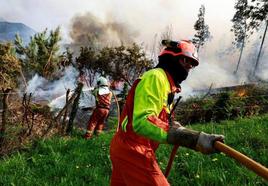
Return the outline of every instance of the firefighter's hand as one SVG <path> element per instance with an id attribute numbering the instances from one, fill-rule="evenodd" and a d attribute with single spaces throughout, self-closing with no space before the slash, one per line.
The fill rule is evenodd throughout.
<path id="1" fill-rule="evenodd" d="M 224 141 L 224 137 L 223 135 L 213 134 L 209 134 L 202 132 L 199 135 L 198 140 L 196 146 L 196 150 L 199 151 L 204 154 L 210 154 L 219 152 L 214 148 L 214 143 L 215 141 L 219 141 L 223 142 Z"/>

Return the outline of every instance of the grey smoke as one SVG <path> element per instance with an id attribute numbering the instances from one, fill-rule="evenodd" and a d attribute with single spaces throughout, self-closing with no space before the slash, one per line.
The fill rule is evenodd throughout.
<path id="1" fill-rule="evenodd" d="M 105 22 L 100 20 L 99 18 L 88 12 L 88 13 L 82 15 L 78 15 L 74 17 L 71 21 L 71 25 L 70 36 L 72 40 L 74 45 L 87 45 L 90 41 L 94 40 L 101 46 L 117 45 L 122 43 L 127 44 L 133 43 L 135 38 L 138 36 L 138 32 L 133 30 L 130 26 L 125 23 L 114 20 L 110 20 Z"/>

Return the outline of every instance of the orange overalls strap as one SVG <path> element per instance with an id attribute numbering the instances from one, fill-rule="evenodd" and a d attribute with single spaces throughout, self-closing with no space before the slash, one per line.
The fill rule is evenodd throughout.
<path id="1" fill-rule="evenodd" d="M 97 106 L 95 107 L 100 108 L 104 108 L 109 109 L 111 104 L 111 100 L 112 94 L 111 91 L 109 94 L 99 95 L 98 93 L 97 98 L 98 102 L 97 100 Z"/>

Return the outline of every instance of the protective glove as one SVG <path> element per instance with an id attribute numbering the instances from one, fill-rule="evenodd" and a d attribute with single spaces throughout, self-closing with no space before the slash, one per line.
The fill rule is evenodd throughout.
<path id="1" fill-rule="evenodd" d="M 204 154 L 209 154 L 216 153 L 217 151 L 214 147 L 214 143 L 215 141 L 219 141 L 223 142 L 224 138 L 224 136 L 223 135 L 213 134 L 209 134 L 202 132 L 199 135 L 196 146 L 195 150 L 199 151 Z"/>
<path id="2" fill-rule="evenodd" d="M 167 143 L 175 145 L 178 145 L 186 147 L 193 149 L 195 149 L 199 135 L 200 132 L 195 131 L 190 129 L 184 128 L 186 127 L 181 126 L 179 122 L 173 122 L 169 129 L 167 137 Z"/>
<path id="3" fill-rule="evenodd" d="M 170 128 L 168 132 L 167 141 L 170 144 L 178 145 L 182 146 L 198 151 L 202 152 L 200 153 L 208 154 L 217 152 L 213 145 L 216 140 L 223 141 L 224 137 L 223 135 L 211 134 L 206 134 L 206 133 L 193 130 L 182 127 L 179 122 L 173 122 L 173 124 Z"/>

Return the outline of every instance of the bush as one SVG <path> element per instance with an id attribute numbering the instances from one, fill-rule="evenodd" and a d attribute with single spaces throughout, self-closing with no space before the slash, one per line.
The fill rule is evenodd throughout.
<path id="1" fill-rule="evenodd" d="M 266 86 L 250 85 L 252 86 L 238 86 L 238 88 L 234 88 L 231 90 L 227 90 L 219 92 L 220 93 L 210 95 L 205 98 L 199 97 L 192 97 L 180 104 L 176 111 L 176 119 L 184 124 L 188 124 L 200 122 L 207 122 L 214 121 L 218 122 L 222 120 L 233 119 L 239 117 L 251 116 L 260 114 L 267 113 L 268 109 L 268 103 L 267 94 L 268 90 Z"/>

